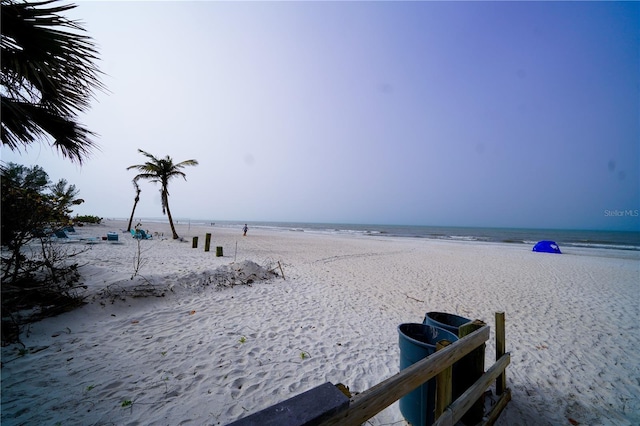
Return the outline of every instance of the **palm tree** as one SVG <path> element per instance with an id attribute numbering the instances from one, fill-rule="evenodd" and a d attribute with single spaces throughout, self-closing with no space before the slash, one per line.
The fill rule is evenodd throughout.
<path id="1" fill-rule="evenodd" d="M 139 202 L 141 190 L 135 178 L 132 182 L 134 186 L 136 192 L 136 196 L 134 200 L 134 203 L 127 229 L 127 232 L 130 232 L 135 210 L 138 202 Z"/>
<path id="2" fill-rule="evenodd" d="M 83 33 L 84 29 L 78 22 L 62 17 L 60 13 L 73 9 L 76 5 L 50 6 L 55 0 L 32 2 L 10 0 L 1 0 L 1 54 L 0 93 L 2 114 L 1 121 L 2 130 L 1 142 L 12 150 L 17 151 L 37 141 L 50 140 L 63 156 L 81 164 L 97 146 L 91 139 L 96 135 L 78 122 L 77 115 L 88 110 L 95 89 L 106 90 L 98 78 L 101 74 L 96 64 L 98 54 L 93 40 Z"/>
<path id="3" fill-rule="evenodd" d="M 169 222 L 173 235 L 174 240 L 179 238 L 174 226 L 168 202 L 168 183 L 170 179 L 177 176 L 182 176 L 186 181 L 186 175 L 180 170 L 186 166 L 194 166 L 198 165 L 197 159 L 188 160 L 175 164 L 169 156 L 159 159 L 152 155 L 140 149 L 137 151 L 147 157 L 148 161 L 143 164 L 129 166 L 126 170 L 135 169 L 141 172 L 133 178 L 135 182 L 141 179 L 146 179 L 153 183 L 160 183 L 161 187 L 160 191 L 161 197 L 162 212 L 167 214 Z"/>

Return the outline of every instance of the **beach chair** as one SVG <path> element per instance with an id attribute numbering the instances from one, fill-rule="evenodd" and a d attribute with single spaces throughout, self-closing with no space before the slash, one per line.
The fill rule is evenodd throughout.
<path id="1" fill-rule="evenodd" d="M 69 238 L 65 231 L 61 229 L 54 232 L 55 237 L 59 239 L 69 239 Z"/>
<path id="2" fill-rule="evenodd" d="M 146 233 L 143 229 L 138 230 L 138 231 L 142 239 L 152 239 L 152 235 Z"/>
<path id="3" fill-rule="evenodd" d="M 61 242 L 59 243 L 77 242 L 85 240 L 92 240 L 92 238 L 84 238 L 76 236 L 71 237 L 63 230 L 65 229 L 59 229 L 61 230 L 54 231 L 53 236 L 55 236 L 54 241 Z"/>
<path id="4" fill-rule="evenodd" d="M 152 237 L 151 235 L 147 234 L 144 230 L 140 229 L 136 230 L 131 230 L 131 235 L 132 233 L 133 238 L 138 239 L 151 239 Z"/>

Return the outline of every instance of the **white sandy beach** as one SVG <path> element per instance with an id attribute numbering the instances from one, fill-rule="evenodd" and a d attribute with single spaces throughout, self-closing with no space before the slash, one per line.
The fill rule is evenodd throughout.
<path id="1" fill-rule="evenodd" d="M 138 244 L 130 235 L 121 233 L 127 223 L 109 220 L 101 225 L 78 227 L 78 233 L 94 237 L 118 230 L 120 244 L 71 242 L 64 245 L 68 249 L 89 249 L 79 257 L 89 303 L 74 311 L 33 324 L 21 335 L 27 354 L 19 344 L 2 348 L 2 425 L 223 425 L 329 381 L 344 384 L 353 392 L 362 392 L 399 370 L 398 324 L 422 321 L 426 311 L 443 311 L 486 321 L 493 329 L 487 348 L 487 367 L 495 356 L 493 330 L 494 312 L 505 311 L 507 348 L 513 358 L 506 377 L 514 396 L 499 420 L 498 425 L 640 425 L 640 252 L 590 249 L 566 249 L 562 255 L 535 253 L 526 245 L 435 241 L 424 239 L 332 235 L 253 229 L 243 238 L 240 229 L 177 225 L 184 242 L 158 237 L 140 242 L 144 264 L 132 280 Z M 209 284 L 216 268 L 234 263 L 247 261 L 274 267 L 280 261 L 285 275 L 220 290 Z M 369 421 L 374 425 L 405 425 L 396 403 Z M 169 225 L 149 223 L 144 228 L 170 236 Z M 206 232 L 213 233 L 210 253 L 203 250 Z M 200 236 L 198 249 L 191 248 L 191 237 Z M 224 257 L 216 257 L 215 246 L 223 246 Z M 154 296 L 135 297 L 152 291 Z"/>

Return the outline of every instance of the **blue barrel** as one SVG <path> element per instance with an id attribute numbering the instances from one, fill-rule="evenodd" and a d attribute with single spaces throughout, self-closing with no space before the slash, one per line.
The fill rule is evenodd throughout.
<path id="1" fill-rule="evenodd" d="M 437 312 L 427 312 L 423 322 L 425 325 L 429 325 L 442 328 L 458 336 L 459 327 L 471 321 L 472 320 L 456 315 L 447 313 Z"/>
<path id="2" fill-rule="evenodd" d="M 436 343 L 442 340 L 447 340 L 451 342 L 458 340 L 457 336 L 450 332 L 441 328 L 423 324 L 411 323 L 405 323 L 398 326 L 400 353 L 400 371 L 436 352 Z M 436 383 L 433 378 L 400 399 L 399 404 L 402 415 L 413 426 L 428 426 L 433 424 L 435 420 L 435 405 Z"/>

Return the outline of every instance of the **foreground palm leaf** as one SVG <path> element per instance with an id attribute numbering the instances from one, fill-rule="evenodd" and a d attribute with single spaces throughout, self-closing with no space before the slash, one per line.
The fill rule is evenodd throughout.
<path id="1" fill-rule="evenodd" d="M 2 143 L 15 151 L 25 147 L 34 142 L 47 140 L 66 157 L 81 164 L 96 146 L 92 139 L 96 135 L 77 121 L 77 114 L 88 109 L 95 89 L 105 90 L 98 78 L 101 74 L 96 65 L 97 51 L 91 38 L 85 34 L 79 23 L 65 18 L 59 14 L 77 7 L 73 5 L 52 6 L 53 0 L 29 3 L 12 0 L 1 0 L 1 77 Z"/>
<path id="2" fill-rule="evenodd" d="M 143 164 L 129 166 L 126 170 L 137 169 L 140 173 L 133 178 L 135 184 L 141 179 L 148 180 L 153 183 L 159 183 L 161 187 L 160 191 L 161 197 L 162 213 L 167 215 L 174 239 L 179 238 L 174 226 L 168 202 L 168 183 L 170 179 L 177 176 L 182 177 L 186 180 L 186 174 L 180 170 L 186 166 L 194 166 L 198 165 L 197 160 L 188 160 L 174 164 L 172 159 L 168 155 L 164 158 L 160 159 L 138 148 L 140 153 L 147 157 L 148 161 Z"/>

